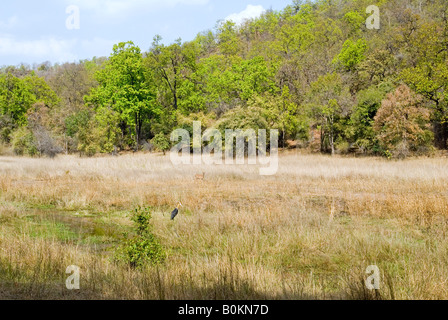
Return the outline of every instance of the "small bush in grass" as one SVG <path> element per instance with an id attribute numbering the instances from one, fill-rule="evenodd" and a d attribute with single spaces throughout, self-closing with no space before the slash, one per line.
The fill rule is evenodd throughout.
<path id="1" fill-rule="evenodd" d="M 51 158 L 53 158 L 59 153 L 63 151 L 61 147 L 57 145 L 54 139 L 52 138 L 50 133 L 42 126 L 36 125 L 32 131 L 34 138 L 35 142 L 35 146 L 37 150 L 40 155 L 45 155 Z"/>
<path id="2" fill-rule="evenodd" d="M 127 264 L 133 268 L 141 267 L 147 264 L 151 264 L 153 265 L 161 263 L 165 260 L 166 255 L 164 250 L 156 236 L 152 232 L 152 226 L 151 222 L 152 216 L 149 208 L 142 208 L 138 207 L 131 215 L 131 219 L 135 225 L 135 234 L 131 239 L 126 235 L 123 243 L 117 250 L 115 256 L 115 260 Z"/>
<path id="3" fill-rule="evenodd" d="M 12 138 L 11 143 L 13 150 L 16 155 L 27 155 L 32 156 L 37 155 L 38 151 L 36 147 L 36 142 L 32 132 L 26 127 L 21 127 L 12 133 Z"/>
<path id="4" fill-rule="evenodd" d="M 166 153 L 170 148 L 170 140 L 162 133 L 158 133 L 151 141 L 152 145 L 158 150 L 163 152 L 164 156 Z"/>
<path id="5" fill-rule="evenodd" d="M 13 154 L 12 150 L 5 144 L 1 142 L 0 143 L 0 156 L 9 156 Z"/>
<path id="6" fill-rule="evenodd" d="M 347 141 L 341 140 L 336 142 L 336 147 L 337 153 L 342 154 L 348 154 L 350 150 L 350 145 Z"/>

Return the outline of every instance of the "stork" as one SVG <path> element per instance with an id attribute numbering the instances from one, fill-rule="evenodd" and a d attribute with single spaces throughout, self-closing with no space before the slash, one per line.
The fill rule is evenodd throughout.
<path id="1" fill-rule="evenodd" d="M 183 207 L 182 203 L 179 200 L 177 207 L 172 211 L 171 216 L 171 220 L 175 220 L 173 219 L 178 215 L 179 211 L 179 208 L 182 206 Z"/>

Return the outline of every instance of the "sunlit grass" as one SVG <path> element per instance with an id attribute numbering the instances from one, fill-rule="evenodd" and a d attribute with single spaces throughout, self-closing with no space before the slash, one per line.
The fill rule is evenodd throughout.
<path id="1" fill-rule="evenodd" d="M 88 298 L 121 299 L 357 299 L 435 299 L 448 297 L 446 281 L 448 255 L 446 233 L 448 222 L 448 160 L 444 158 L 389 161 L 378 158 L 343 158 L 290 153 L 281 156 L 278 175 L 261 177 L 256 166 L 173 167 L 168 156 L 142 154 L 88 159 L 74 156 L 62 156 L 55 159 L 0 157 L 0 296 L 6 298 L 84 299 Z M 111 257 L 124 232 L 129 232 L 131 224 L 127 213 L 139 205 L 152 207 L 154 229 L 168 255 L 165 265 L 144 270 L 132 270 L 115 264 Z M 370 265 L 378 265 L 382 273 L 382 286 L 377 294 L 366 290 L 362 282 L 367 276 L 364 270 Z M 73 264 L 81 267 L 81 291 L 75 292 L 65 289 L 66 267 Z M 170 221 L 169 214 L 179 200 L 185 205 L 174 222 Z M 204 181 L 194 181 L 194 175 L 203 171 L 207 173 Z"/>

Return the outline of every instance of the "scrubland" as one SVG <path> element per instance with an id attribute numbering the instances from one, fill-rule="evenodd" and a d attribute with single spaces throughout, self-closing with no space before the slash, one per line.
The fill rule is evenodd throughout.
<path id="1" fill-rule="evenodd" d="M 448 299 L 448 159 L 442 157 L 393 161 L 377 158 L 356 158 L 309 155 L 292 152 L 281 154 L 278 173 L 273 176 L 259 176 L 258 166 L 172 166 L 168 156 L 149 154 L 124 155 L 117 157 L 83 158 L 75 156 L 60 156 L 54 159 L 0 157 L 0 298 L 5 299 Z M 153 230 L 168 255 L 163 264 L 136 269 L 117 264 L 111 258 L 123 234 L 132 228 L 128 213 L 138 206 L 151 207 Z M 366 267 L 377 265 L 381 273 L 379 290 L 370 291 L 365 287 Z M 67 277 L 66 268 L 72 264 L 80 267 L 80 290 L 67 290 L 65 283 Z M 184 206 L 173 222 L 168 216 L 179 200 Z M 194 181 L 194 175 L 202 172 L 206 175 L 204 181 Z"/>

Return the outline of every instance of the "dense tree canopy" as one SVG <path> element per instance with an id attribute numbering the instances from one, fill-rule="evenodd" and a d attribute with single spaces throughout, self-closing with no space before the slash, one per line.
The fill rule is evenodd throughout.
<path id="1" fill-rule="evenodd" d="M 312 147 L 317 143 L 319 152 L 338 153 L 354 151 L 385 156 L 431 152 L 433 147 L 446 150 L 448 135 L 448 7 L 444 0 L 376 0 L 382 22 L 379 30 L 366 28 L 368 15 L 366 8 L 372 4 L 369 0 L 320 1 L 295 0 L 281 11 L 268 10 L 259 17 L 237 24 L 231 21 L 219 21 L 214 29 L 201 32 L 191 41 L 184 42 L 180 39 L 167 46 L 157 34 L 151 47 L 144 52 L 131 41 L 114 45 L 111 56 L 54 66 L 47 62 L 32 66 L 5 66 L 0 71 L 0 139 L 3 144 L 15 145 L 20 153 L 45 154 L 42 146 L 56 145 L 66 152 L 78 152 L 90 155 L 100 152 L 107 153 L 130 149 L 149 149 L 167 150 L 171 131 L 180 127 L 190 130 L 193 120 L 202 118 L 204 128 L 252 128 L 279 129 L 280 146 L 286 146 L 288 140 L 299 140 L 302 147 Z"/>

